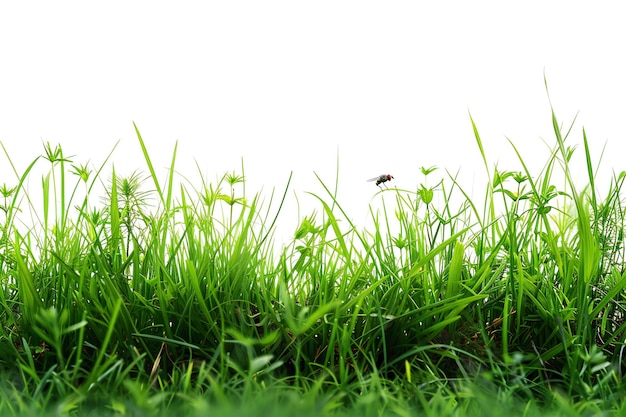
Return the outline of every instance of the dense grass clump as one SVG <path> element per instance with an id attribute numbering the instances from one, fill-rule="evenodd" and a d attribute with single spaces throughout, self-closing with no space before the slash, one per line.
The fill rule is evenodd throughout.
<path id="1" fill-rule="evenodd" d="M 598 195 L 587 139 L 583 132 L 588 185 L 580 188 L 573 182 L 570 161 L 574 153 L 552 113 L 556 141 L 540 174 L 530 172 L 520 154 L 521 171 L 490 170 L 476 126 L 471 122 L 489 177 L 483 200 L 475 203 L 453 176 L 432 181 L 434 169 L 423 169 L 424 183 L 415 190 L 389 188 L 377 194 L 381 209 L 371 211 L 371 227 L 360 229 L 350 221 L 337 196 L 320 180 L 326 195 L 313 194 L 319 206 L 299 224 L 289 245 L 277 249 L 272 237 L 290 184 L 279 199 L 246 194 L 244 173 L 226 173 L 215 185 L 202 179 L 199 185 L 175 176 L 176 148 L 165 181 L 156 174 L 141 136 L 136 132 L 149 174 L 119 177 L 113 167 L 102 181 L 109 157 L 94 171 L 87 165 L 76 165 L 59 147 L 45 146 L 45 154 L 1 188 L 0 273 L 0 415 L 42 414 L 147 415 L 267 414 L 336 415 L 498 415 L 502 413 L 572 415 L 618 415 L 623 409 L 624 297 L 625 291 L 623 186 L 625 173 L 614 176 L 606 195 Z M 25 187 L 34 167 L 44 163 L 50 167 L 42 179 L 41 206 Z M 101 185 L 103 198 L 94 197 Z"/>

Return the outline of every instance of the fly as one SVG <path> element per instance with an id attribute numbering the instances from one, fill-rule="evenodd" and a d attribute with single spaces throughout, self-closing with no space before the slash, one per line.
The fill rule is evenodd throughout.
<path id="1" fill-rule="evenodd" d="M 371 182 L 375 181 L 376 186 L 379 186 L 380 189 L 380 184 L 389 181 L 394 178 L 392 175 L 388 174 L 384 174 L 377 177 L 372 178 L 366 181 Z M 385 187 L 387 188 L 386 184 Z"/>

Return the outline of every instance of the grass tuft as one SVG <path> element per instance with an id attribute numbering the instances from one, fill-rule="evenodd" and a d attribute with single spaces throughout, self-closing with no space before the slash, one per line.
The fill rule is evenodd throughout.
<path id="1" fill-rule="evenodd" d="M 476 123 L 469 118 L 488 176 L 483 201 L 473 201 L 454 175 L 423 167 L 423 181 L 413 190 L 388 188 L 374 195 L 381 209 L 371 208 L 371 224 L 363 229 L 354 224 L 340 202 L 338 177 L 331 188 L 318 176 L 323 193 L 312 193 L 316 208 L 301 219 L 290 244 L 277 249 L 272 238 L 292 180 L 290 175 L 280 199 L 247 194 L 244 169 L 226 173 L 214 184 L 201 177 L 198 184 L 175 174 L 177 144 L 165 179 L 158 176 L 137 126 L 136 133 L 149 175 L 137 171 L 124 178 L 111 166 L 109 181 L 103 179 L 111 154 L 97 167 L 73 161 L 60 146 L 45 144 L 43 153 L 20 174 L 3 146 L 15 178 L 0 188 L 3 226 L 0 230 L 0 415 L 169 415 L 177 412 L 194 415 L 270 414 L 342 415 L 500 415 L 504 412 L 531 415 L 620 415 L 624 408 L 623 362 L 625 330 L 624 208 L 622 195 L 625 173 L 615 174 L 605 195 L 600 194 L 586 132 L 582 131 L 587 185 L 578 189 L 573 176 L 575 151 L 552 110 L 555 141 L 540 172 L 532 172 L 513 143 L 522 171 L 506 171 L 489 165 Z M 49 171 L 41 178 L 42 196 L 31 195 L 26 186 L 35 166 L 45 164 Z M 101 184 L 103 199 L 93 198 Z"/>

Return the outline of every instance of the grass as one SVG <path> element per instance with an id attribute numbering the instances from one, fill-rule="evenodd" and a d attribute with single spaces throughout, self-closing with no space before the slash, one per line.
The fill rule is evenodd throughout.
<path id="1" fill-rule="evenodd" d="M 77 164 L 51 144 L 22 172 L 18 172 L 3 144 L 4 152 L 16 176 L 11 184 L 3 186 L 0 239 L 0 415 L 172 415 L 234 415 L 398 415 L 456 416 L 475 415 L 620 415 L 624 412 L 623 355 L 625 294 L 623 172 L 613 177 L 607 195 L 599 195 L 586 135 L 583 130 L 584 153 L 589 185 L 579 189 L 572 178 L 571 159 L 575 153 L 553 111 L 554 143 L 539 174 L 531 172 L 518 152 L 521 171 L 490 169 L 475 122 L 471 125 L 489 177 L 482 201 L 474 201 L 452 174 L 438 179 L 436 170 L 423 168 L 424 182 L 415 190 L 390 189 L 379 192 L 380 210 L 371 209 L 371 226 L 362 230 L 350 221 L 338 197 L 320 178 L 323 194 L 313 194 L 319 208 L 301 219 L 290 244 L 278 251 L 272 239 L 291 181 L 279 197 L 247 194 L 244 170 L 225 174 L 215 185 L 200 175 L 199 184 L 176 176 L 176 146 L 166 178 L 157 176 L 141 135 L 136 132 L 149 174 L 145 177 L 138 171 L 124 178 L 106 169 L 111 154 L 97 168 Z M 41 208 L 25 185 L 41 163 L 49 167 L 42 179 Z M 102 187 L 104 198 L 93 197 Z"/>

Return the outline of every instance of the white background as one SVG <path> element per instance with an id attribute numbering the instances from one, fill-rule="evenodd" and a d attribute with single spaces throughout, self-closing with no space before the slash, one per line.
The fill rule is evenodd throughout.
<path id="1" fill-rule="evenodd" d="M 582 162 L 582 127 L 587 131 L 596 163 L 606 144 L 599 174 L 604 190 L 613 171 L 623 171 L 626 105 L 625 14 L 619 2 L 541 1 L 512 2 L 492 1 L 291 1 L 193 2 L 127 1 L 3 2 L 0 6 L 0 140 L 20 172 L 43 150 L 43 143 L 60 144 L 75 163 L 98 166 L 119 139 L 112 161 L 121 176 L 139 169 L 146 172 L 132 123 L 136 122 L 163 180 L 175 142 L 179 141 L 178 170 L 200 186 L 196 163 L 211 182 L 227 171 L 240 171 L 242 157 L 246 170 L 248 193 L 281 193 L 291 171 L 302 216 L 320 208 L 303 191 L 322 192 L 313 172 L 333 186 L 337 159 L 339 163 L 339 200 L 357 222 L 364 219 L 378 189 L 366 179 L 386 172 L 395 176 L 392 186 L 413 191 L 423 180 L 419 167 L 439 166 L 441 175 L 460 170 L 462 183 L 478 201 L 484 196 L 484 171 L 468 115 L 474 118 L 482 137 L 490 164 L 508 170 L 520 170 L 507 137 L 516 145 L 536 174 L 550 154 L 544 141 L 553 146 L 550 106 L 544 83 L 545 73 L 553 106 L 560 121 L 568 127 L 578 114 L 570 140 L 579 147 L 574 159 Z M 16 185 L 3 151 L 0 155 L 0 184 Z M 290 192 L 285 221 L 295 223 L 297 215 L 294 194 Z M 38 177 L 28 183 L 31 194 L 41 189 Z"/>

